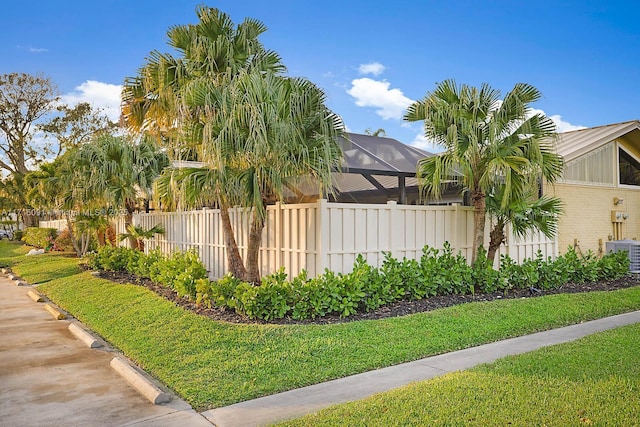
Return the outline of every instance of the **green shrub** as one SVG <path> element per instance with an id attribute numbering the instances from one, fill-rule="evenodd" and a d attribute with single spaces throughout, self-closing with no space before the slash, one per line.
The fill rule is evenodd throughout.
<path id="1" fill-rule="evenodd" d="M 191 250 L 186 252 L 175 252 L 170 256 L 159 259 L 153 264 L 148 266 L 149 274 L 150 279 L 156 283 L 165 285 L 174 290 L 179 296 L 186 296 L 196 300 L 196 281 L 207 277 L 207 272 L 200 260 L 196 251 Z"/>
<path id="2" fill-rule="evenodd" d="M 22 241 L 23 236 L 24 238 L 24 234 L 23 230 L 15 230 L 13 233 L 13 240 L 20 241 Z"/>
<path id="3" fill-rule="evenodd" d="M 598 275 L 600 280 L 615 279 L 622 277 L 629 274 L 629 270 L 630 260 L 626 251 L 618 251 L 620 252 L 611 253 L 604 256 L 597 261 L 598 267 Z"/>
<path id="4" fill-rule="evenodd" d="M 132 250 L 128 248 L 115 246 L 106 245 L 98 249 L 97 262 L 101 269 L 108 271 L 121 272 L 125 272 L 128 262 L 132 255 L 130 253 Z"/>
<path id="5" fill-rule="evenodd" d="M 21 238 L 27 245 L 32 246 L 39 248 L 43 248 L 47 249 L 53 246 L 53 242 L 57 236 L 57 229 L 51 228 L 27 227 L 24 231 L 24 233 Z"/>
<path id="6" fill-rule="evenodd" d="M 462 294 L 468 293 L 473 285 L 473 281 L 471 268 L 467 263 L 466 258 L 459 253 L 454 255 L 449 243 L 445 241 L 443 251 L 426 246 L 423 250 L 423 254 L 420 260 L 421 273 L 426 283 L 425 284 L 429 292 L 426 296 L 433 295 Z"/>
<path id="7" fill-rule="evenodd" d="M 507 287 L 505 278 L 500 273 L 500 271 L 493 269 L 493 264 L 487 257 L 487 251 L 482 247 L 480 247 L 473 265 L 471 269 L 471 283 L 468 288 L 470 292 L 492 293 L 499 290 L 502 291 Z"/>
<path id="8" fill-rule="evenodd" d="M 224 307 L 253 319 L 273 320 L 289 316 L 298 320 L 336 314 L 345 317 L 362 310 L 370 311 L 400 299 L 420 299 L 438 295 L 503 291 L 533 287 L 541 289 L 555 289 L 570 281 L 578 283 L 622 276 L 628 273 L 629 259 L 625 251 L 598 258 L 591 253 L 581 257 L 572 249 L 555 259 L 544 258 L 540 250 L 533 259 L 526 259 L 520 266 L 506 254 L 500 257 L 501 270 L 494 270 L 483 249 L 479 250 L 474 266 L 469 266 L 461 254 L 454 255 L 449 243 L 445 243 L 443 250 L 425 247 L 420 260 L 408 259 L 397 260 L 389 253 L 385 253 L 381 268 L 370 266 L 362 255 L 357 256 L 352 273 L 342 274 L 327 270 L 316 278 L 309 278 L 305 270 L 290 280 L 283 268 L 263 278 L 260 287 L 245 283 L 229 274 L 215 282 L 209 282 L 205 269 L 195 251 L 179 252 L 166 256 L 155 250 L 146 255 L 136 250 L 107 246 L 88 256 L 87 261 L 92 268 L 120 271 L 125 269 L 131 273 L 150 278 L 156 283 L 169 287 L 179 294 L 194 299 L 198 305 Z"/>
<path id="9" fill-rule="evenodd" d="M 54 241 L 54 245 L 53 246 L 54 250 L 69 251 L 73 251 L 73 245 L 70 232 L 67 228 L 61 232 L 57 236 Z"/>

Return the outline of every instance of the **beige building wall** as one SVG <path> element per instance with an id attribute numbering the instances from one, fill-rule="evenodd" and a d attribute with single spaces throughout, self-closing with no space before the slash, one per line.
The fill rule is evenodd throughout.
<path id="1" fill-rule="evenodd" d="M 606 242 L 614 237 L 614 227 L 612 221 L 612 211 L 617 211 L 628 214 L 628 218 L 622 222 L 622 237 L 630 239 L 640 239 L 640 189 L 593 186 L 594 185 L 564 184 L 556 184 L 545 188 L 545 194 L 554 195 L 562 199 L 564 203 L 564 213 L 560 219 L 558 229 L 559 253 L 566 252 L 568 246 L 572 246 L 576 243 L 584 254 L 589 249 L 598 254 L 605 250 Z M 614 197 L 624 200 L 622 204 L 614 205 Z"/>

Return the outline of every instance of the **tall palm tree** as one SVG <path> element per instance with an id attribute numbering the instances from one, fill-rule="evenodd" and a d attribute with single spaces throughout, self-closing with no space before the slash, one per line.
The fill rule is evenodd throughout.
<path id="1" fill-rule="evenodd" d="M 195 10 L 199 20 L 198 24 L 179 25 L 171 27 L 167 33 L 169 46 L 178 52 L 178 56 L 153 50 L 139 70 L 137 76 L 125 79 L 122 96 L 123 102 L 123 118 L 128 128 L 135 131 L 145 130 L 155 134 L 162 135 L 167 142 L 176 142 L 175 138 L 182 125 L 195 117 L 197 112 L 192 109 L 185 109 L 182 102 L 184 85 L 192 81 L 213 82 L 217 85 L 223 85 L 231 81 L 239 72 L 251 69 L 269 70 L 278 72 L 285 71 L 279 55 L 272 51 L 266 50 L 257 38 L 268 29 L 263 23 L 255 19 L 247 18 L 235 27 L 229 15 L 217 9 L 199 5 Z"/>
<path id="2" fill-rule="evenodd" d="M 562 158 L 554 152 L 556 128 L 552 120 L 540 113 L 534 113 L 530 105 L 541 98 L 541 93 L 529 84 L 519 83 L 501 100 L 499 91 L 485 84 L 478 88 L 465 85 L 458 86 L 453 79 L 438 83 L 435 90 L 410 106 L 403 118 L 408 121 L 423 121 L 425 136 L 446 150 L 441 154 L 423 160 L 418 164 L 417 172 L 420 183 L 425 192 L 435 197 L 440 197 L 442 188 L 447 182 L 458 181 L 469 194 L 474 207 L 474 231 L 473 260 L 485 240 L 486 194 L 498 184 L 504 188 L 500 206 L 505 209 L 514 200 L 522 199 L 535 178 L 541 177 L 548 182 L 556 182 L 562 171 Z"/>
<path id="3" fill-rule="evenodd" d="M 557 227 L 559 216 L 563 211 L 561 199 L 544 195 L 539 198 L 535 192 L 535 187 L 531 186 L 528 194 L 523 194 L 521 198 L 512 199 L 508 206 L 502 206 L 502 200 L 504 193 L 504 187 L 500 187 L 491 192 L 486 198 L 486 204 L 487 212 L 492 219 L 492 227 L 490 231 L 490 239 L 487 256 L 492 266 L 499 248 L 506 240 L 505 228 L 510 223 L 513 234 L 517 237 L 525 237 L 529 232 L 539 231 L 548 238 L 554 238 L 557 232 Z"/>
<path id="4" fill-rule="evenodd" d="M 125 227 L 132 225 L 132 217 L 137 205 L 137 201 L 142 198 L 150 199 L 153 182 L 169 164 L 166 154 L 160 150 L 151 138 L 144 138 L 139 141 L 135 141 L 123 136 L 99 135 L 96 139 L 73 152 L 73 156 L 70 160 L 75 169 L 74 173 L 75 179 L 84 200 L 98 200 L 115 210 L 125 210 Z"/>
<path id="5" fill-rule="evenodd" d="M 331 188 L 331 172 L 339 166 L 342 153 L 336 139 L 344 131 L 340 117 L 330 111 L 325 104 L 325 93 L 306 79 L 285 77 L 269 72 L 250 71 L 239 75 L 230 85 L 220 86 L 204 82 L 194 82 L 188 86 L 185 101 L 205 112 L 201 121 L 203 140 L 201 157 L 209 169 L 196 171 L 191 175 L 183 175 L 180 181 L 189 194 L 187 200 L 194 200 L 203 188 L 208 188 L 207 194 L 215 194 L 224 206 L 236 203 L 252 209 L 247 254 L 245 262 L 246 273 L 239 277 L 253 283 L 260 283 L 258 257 L 266 216 L 266 205 L 283 199 L 288 183 L 302 176 L 310 176 L 318 183 L 320 194 Z"/>
<path id="6" fill-rule="evenodd" d="M 170 148 L 168 152 L 173 159 L 200 160 L 201 146 L 210 144 L 201 133 L 202 126 L 199 120 L 202 113 L 196 104 L 186 105 L 184 98 L 186 87 L 193 83 L 214 85 L 220 87 L 230 84 L 239 73 L 251 70 L 281 72 L 285 69 L 278 54 L 264 48 L 258 37 L 268 29 L 261 21 L 248 18 L 236 26 L 228 15 L 215 8 L 200 6 L 195 10 L 199 20 L 197 24 L 172 26 L 167 33 L 170 46 L 177 51 L 178 56 L 152 51 L 137 76 L 125 80 L 123 91 L 123 117 L 128 128 L 137 132 L 144 131 L 158 136 Z M 242 277 L 246 274 L 234 237 L 228 209 L 230 205 L 224 195 L 224 186 L 212 191 L 219 196 L 217 201 L 221 210 L 223 227 L 227 244 L 227 255 L 229 270 L 237 277 Z"/>

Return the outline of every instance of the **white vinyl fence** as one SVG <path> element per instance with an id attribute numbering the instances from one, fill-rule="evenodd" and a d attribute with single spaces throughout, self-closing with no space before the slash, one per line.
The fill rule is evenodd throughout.
<path id="1" fill-rule="evenodd" d="M 428 206 L 398 205 L 394 201 L 383 205 L 371 204 L 329 203 L 325 199 L 309 204 L 279 204 L 267 207 L 268 221 L 264 231 L 260 256 L 262 274 L 269 274 L 284 266 L 287 272 L 294 275 L 305 268 L 312 277 L 322 273 L 327 268 L 335 272 L 349 273 L 358 254 L 362 254 L 371 265 L 380 266 L 386 252 L 391 252 L 395 258 L 419 258 L 425 245 L 441 249 L 447 241 L 455 253 L 460 252 L 470 260 L 473 237 L 473 208 L 458 206 Z M 158 248 L 163 252 L 170 253 L 175 250 L 195 249 L 208 270 L 211 278 L 220 278 L 226 273 L 226 251 L 220 218 L 220 211 L 216 209 L 164 213 L 134 214 L 134 223 L 146 229 L 161 224 L 166 231 L 164 235 L 158 235 L 146 243 L 146 251 Z M 534 256 L 539 249 L 546 256 L 557 257 L 557 241 L 548 239 L 538 233 L 519 241 L 508 232 L 508 238 L 500 253 L 506 253 L 518 262 Z M 243 256 L 247 250 L 249 211 L 239 208 L 229 210 L 238 245 Z M 119 218 L 116 225 L 116 232 L 124 232 L 123 220 Z M 58 227 L 55 221 L 43 221 L 40 226 Z"/>

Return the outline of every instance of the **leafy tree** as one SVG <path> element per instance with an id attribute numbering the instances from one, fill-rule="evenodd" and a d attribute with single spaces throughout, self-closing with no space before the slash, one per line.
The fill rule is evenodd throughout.
<path id="1" fill-rule="evenodd" d="M 553 183 L 560 176 L 562 169 L 562 158 L 554 152 L 556 128 L 552 120 L 542 114 L 533 112 L 530 105 L 541 98 L 541 93 L 533 86 L 520 82 L 501 100 L 499 91 L 485 84 L 478 88 L 465 85 L 458 86 L 453 80 L 447 80 L 438 84 L 433 92 L 427 93 L 425 98 L 412 104 L 408 109 L 404 118 L 408 121 L 423 121 L 425 136 L 446 149 L 442 154 L 425 159 L 419 163 L 417 173 L 423 190 L 436 198 L 440 196 L 443 185 L 452 181 L 459 181 L 469 193 L 474 207 L 474 234 L 473 255 L 474 261 L 478 250 L 485 243 L 486 197 L 490 190 L 498 186 L 503 186 L 500 208 L 505 209 L 515 201 L 525 198 L 531 184 L 539 177 Z"/>
<path id="2" fill-rule="evenodd" d="M 53 138 L 56 142 L 46 147 L 46 153 L 57 157 L 61 155 L 63 151 L 79 146 L 84 143 L 88 142 L 98 134 L 112 132 L 118 125 L 110 121 L 108 117 L 99 110 L 93 109 L 89 103 L 83 102 L 73 107 L 65 105 L 59 105 L 55 110 L 61 114 L 54 117 L 47 122 L 40 125 L 39 129 L 45 133 L 47 138 Z"/>
<path id="3" fill-rule="evenodd" d="M 183 101 L 190 85 L 208 84 L 222 87 L 228 84 L 242 72 L 257 70 L 277 72 L 285 71 L 278 54 L 264 48 L 258 37 L 268 29 L 261 21 L 248 18 L 236 26 L 228 15 L 215 8 L 200 6 L 196 10 L 199 23 L 171 27 L 167 33 L 170 47 L 177 51 L 177 56 L 156 51 L 151 52 L 136 77 L 126 78 L 123 90 L 123 117 L 125 124 L 130 130 L 138 132 L 143 131 L 157 136 L 169 149 L 168 153 L 173 159 L 201 160 L 202 147 L 212 145 L 202 133 L 201 110 L 195 102 L 189 106 Z M 221 209 L 223 228 L 227 245 L 227 255 L 229 270 L 237 277 L 243 277 L 246 273 L 235 239 L 228 211 L 230 194 L 220 179 L 209 182 L 217 188 L 210 189 L 209 196 L 215 196 L 216 202 Z"/>
<path id="4" fill-rule="evenodd" d="M 36 76 L 23 73 L 12 73 L 0 75 L 0 151 L 3 155 L 0 159 L 0 168 L 14 174 L 23 174 L 28 172 L 28 163 L 37 161 L 41 158 L 42 150 L 33 140 L 33 135 L 38 121 L 53 110 L 58 99 L 56 88 L 49 78 L 40 75 Z"/>

